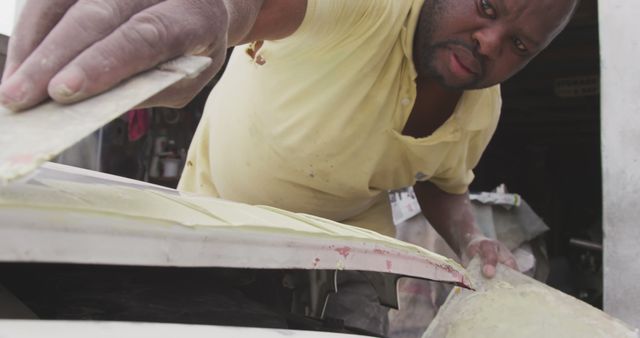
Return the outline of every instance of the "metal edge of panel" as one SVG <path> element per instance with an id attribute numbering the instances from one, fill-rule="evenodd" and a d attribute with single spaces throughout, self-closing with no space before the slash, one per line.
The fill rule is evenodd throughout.
<path id="1" fill-rule="evenodd" d="M 224 227 L 220 228 L 194 227 L 126 218 L 115 215 L 102 215 L 98 217 L 89 213 L 73 213 L 57 210 L 36 210 L 28 207 L 0 208 L 0 218 L 4 222 L 0 229 L 0 262 L 24 262 L 189 267 L 220 267 L 274 269 L 351 270 L 372 271 L 453 283 L 468 287 L 470 282 L 463 269 L 427 258 L 416 251 L 396 247 L 383 242 L 363 239 L 346 239 L 262 231 L 255 228 Z"/>
<path id="2" fill-rule="evenodd" d="M 22 338 L 26 337 L 35 338 L 47 338 L 54 337 L 77 338 L 90 336 L 94 338 L 129 337 L 135 338 L 150 337 L 158 338 L 183 336 L 193 338 L 217 337 L 236 338 L 252 337 L 269 338 L 291 337 L 298 338 L 353 338 L 365 336 L 324 332 L 258 328 L 233 327 L 206 325 L 151 323 L 80 321 L 11 320 L 0 320 L 0 335 L 4 338 Z"/>
<path id="3" fill-rule="evenodd" d="M 57 155 L 97 129 L 154 95 L 184 79 L 192 78 L 208 67 L 212 62 L 210 58 L 194 56 L 183 56 L 167 62 L 154 69 L 143 72 L 117 85 L 108 91 L 76 103 L 65 105 L 50 101 L 46 102 L 17 114 L 0 105 L 0 140 L 4 144 L 0 151 L 0 179 L 4 185 L 15 181 L 29 174 L 39 166 Z M 16 143 L 16 138 L 22 141 Z"/>

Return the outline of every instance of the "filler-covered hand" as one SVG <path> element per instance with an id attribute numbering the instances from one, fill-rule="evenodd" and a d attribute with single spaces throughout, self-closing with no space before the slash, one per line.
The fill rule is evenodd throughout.
<path id="1" fill-rule="evenodd" d="M 473 257 L 478 256 L 482 259 L 483 265 L 482 272 L 485 277 L 492 278 L 496 275 L 496 265 L 499 263 L 505 264 L 513 269 L 518 270 L 516 260 L 509 249 L 505 245 L 498 241 L 482 236 L 476 236 L 469 241 L 463 253 L 463 262 L 468 263 Z"/>
<path id="2" fill-rule="evenodd" d="M 224 0 L 28 0 L 10 39 L 8 55 L 0 89 L 0 103 L 14 110 L 22 110 L 37 104 L 49 97 L 61 103 L 75 102 L 108 90 L 123 80 L 168 60 L 183 55 L 204 55 L 213 58 L 213 64 L 197 78 L 179 84 L 156 96 L 147 104 L 174 106 L 185 105 L 218 71 L 224 62 L 228 41 L 229 17 Z"/>

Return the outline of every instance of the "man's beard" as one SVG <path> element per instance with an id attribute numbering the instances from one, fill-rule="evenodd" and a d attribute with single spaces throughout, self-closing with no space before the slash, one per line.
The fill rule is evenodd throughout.
<path id="1" fill-rule="evenodd" d="M 455 46 L 467 49 L 478 61 L 480 58 L 474 50 L 474 48 L 466 43 L 458 40 L 448 40 L 431 45 L 430 45 L 424 49 L 421 57 L 425 65 L 425 74 L 420 74 L 434 80 L 444 87 L 450 89 L 460 90 L 475 89 L 479 88 L 480 82 L 484 75 L 484 68 L 482 65 L 479 73 L 473 77 L 474 78 L 466 83 L 454 84 L 447 83 L 444 77 L 437 69 L 435 65 L 435 59 L 437 51 L 450 50 Z"/>
<path id="2" fill-rule="evenodd" d="M 414 47 L 414 61 L 419 76 L 434 80 L 445 88 L 460 90 L 477 88 L 481 80 L 484 76 L 484 66 L 481 61 L 483 59 L 478 54 L 476 48 L 465 42 L 451 39 L 435 43 L 433 36 L 439 24 L 440 18 L 447 14 L 447 0 L 426 0 L 423 7 L 416 35 Z M 438 51 L 449 50 L 454 46 L 467 49 L 480 63 L 481 68 L 479 74 L 475 76 L 473 80 L 463 84 L 453 84 L 447 83 L 445 77 L 437 68 L 435 64 Z"/>

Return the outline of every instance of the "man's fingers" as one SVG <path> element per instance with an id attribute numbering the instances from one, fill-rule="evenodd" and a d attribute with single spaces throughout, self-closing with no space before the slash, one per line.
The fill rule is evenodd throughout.
<path id="1" fill-rule="evenodd" d="M 517 262 L 515 258 L 508 248 L 498 241 L 489 239 L 485 237 L 478 237 L 470 242 L 466 250 L 466 253 L 470 258 L 478 254 L 482 260 L 483 265 L 482 270 L 483 275 L 488 278 L 492 278 L 495 276 L 497 264 L 501 263 L 510 267 L 513 269 L 518 270 Z"/>
<path id="2" fill-rule="evenodd" d="M 518 265 L 516 260 L 512 253 L 505 246 L 501 245 L 499 248 L 499 262 L 517 271 L 519 271 Z"/>
<path id="3" fill-rule="evenodd" d="M 493 278 L 496 273 L 496 266 L 498 262 L 498 247 L 496 242 L 490 241 L 483 241 L 480 245 L 480 254 L 483 261 L 483 267 L 482 271 L 484 276 L 488 278 Z"/>
<path id="4" fill-rule="evenodd" d="M 14 109 L 23 109 L 39 103 L 47 97 L 47 89 L 50 81 L 55 75 L 81 52 L 111 33 L 119 26 L 136 13 L 162 0 L 139 0 L 135 1 L 121 0 L 77 0 L 60 21 L 7 81 L 0 89 L 0 94 L 5 96 L 5 103 Z"/>
<path id="5" fill-rule="evenodd" d="M 49 96 L 63 103 L 74 102 L 102 92 L 129 77 L 179 55 L 190 54 L 223 55 L 227 47 L 226 34 L 228 17 L 223 3 L 195 0 L 47 0 L 51 3 L 66 1 L 67 7 L 59 6 L 58 16 L 50 20 L 37 31 L 45 32 L 52 28 L 51 33 L 35 34 L 24 39 L 18 36 L 14 55 L 4 82 L 0 86 L 0 103 L 17 111 L 33 106 Z M 35 11 L 30 17 L 42 17 L 42 13 L 37 13 L 34 0 L 26 12 Z M 32 31 L 34 23 L 24 19 L 25 31 Z M 194 81 L 199 87 L 203 82 Z"/>
<path id="6" fill-rule="evenodd" d="M 71 7 L 77 0 L 52 0 L 48 1 L 36 0 L 31 0 L 26 3 L 14 29 L 9 44 L 8 53 L 0 88 L 0 103 L 15 110 L 21 109 L 20 102 L 26 101 L 33 91 L 34 87 L 32 83 L 13 79 L 15 74 L 28 57 L 45 38 L 53 27 L 57 24 L 69 7 Z"/>
<path id="7" fill-rule="evenodd" d="M 74 102 L 95 95 L 112 87 L 124 79 L 155 66 L 162 62 L 199 48 L 206 49 L 210 44 L 206 42 L 211 36 L 211 32 L 220 31 L 215 29 L 215 17 L 208 16 L 195 7 L 185 6 L 185 0 L 179 1 L 165 1 L 135 15 L 110 35 L 83 52 L 52 79 L 48 88 L 49 95 L 57 101 L 65 103 Z M 221 48 L 226 48 L 226 41 L 221 41 Z"/>
<path id="8" fill-rule="evenodd" d="M 8 53 L 4 71 L 2 78 L 2 82 L 8 79 L 45 38 L 53 27 L 57 24 L 64 14 L 77 0 L 50 0 L 46 1 L 38 0 L 29 0 L 26 3 L 14 29 L 10 40 Z"/>

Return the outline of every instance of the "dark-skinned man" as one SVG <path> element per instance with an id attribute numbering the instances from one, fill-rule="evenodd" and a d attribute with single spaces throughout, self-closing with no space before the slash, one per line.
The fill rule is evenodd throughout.
<path id="1" fill-rule="evenodd" d="M 426 218 L 457 253 L 468 258 L 479 254 L 485 263 L 483 274 L 493 277 L 498 261 L 516 268 L 514 257 L 504 246 L 483 236 L 474 223 L 467 192 L 475 167 L 495 130 L 501 109 L 499 84 L 520 70 L 566 26 L 578 0 L 141 0 L 29 0 L 10 41 L 8 60 L 0 89 L 0 102 L 16 111 L 30 107 L 49 97 L 63 103 L 75 102 L 108 89 L 124 79 L 183 53 L 212 56 L 214 63 L 200 78 L 179 84 L 150 100 L 147 105 L 180 106 L 186 104 L 221 68 L 228 47 L 249 44 L 236 49 L 225 74 L 211 94 L 193 142 L 179 189 L 254 204 L 262 204 L 321 216 L 394 236 L 394 229 L 386 191 L 413 185 Z M 383 324 L 363 325 L 383 332 Z"/>

